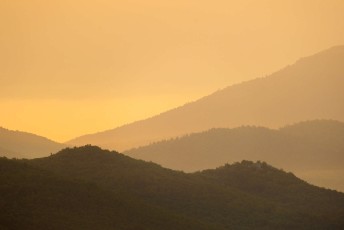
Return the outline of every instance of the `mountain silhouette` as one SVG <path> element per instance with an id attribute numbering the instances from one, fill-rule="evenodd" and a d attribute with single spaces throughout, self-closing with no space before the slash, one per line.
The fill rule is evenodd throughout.
<path id="1" fill-rule="evenodd" d="M 0 213 L 0 229 L 30 229 L 34 230 L 47 229 L 55 230 L 66 229 L 72 230 L 83 229 L 91 230 L 98 229 L 102 229 L 106 230 L 115 229 L 148 229 L 211 229 L 206 224 L 202 224 L 179 215 L 149 204 L 135 197 L 124 193 L 116 193 L 93 184 L 70 178 L 65 178 L 43 169 L 31 165 L 24 161 L 15 160 L 11 160 L 0 158 L 0 207 L 2 211 Z"/>
<path id="2" fill-rule="evenodd" d="M 244 161 L 210 170 L 188 174 L 163 168 L 155 164 L 133 159 L 113 151 L 107 151 L 94 146 L 85 146 L 79 148 L 65 149 L 49 157 L 30 160 L 16 160 L 0 159 L 0 193 L 0 208 L 7 212 L 0 212 L 0 226 L 4 229 L 48 229 L 62 229 L 142 229 L 285 229 L 342 229 L 344 225 L 344 193 L 324 189 L 313 186 L 299 179 L 292 174 L 281 171 L 263 162 Z"/>
<path id="3" fill-rule="evenodd" d="M 25 132 L 18 131 L 14 131 L 3 128 L 0 127 L 0 156 L 5 156 L 9 158 L 33 158 L 47 156 L 51 153 L 56 152 L 68 146 L 67 145 L 61 144 L 40 136 L 33 134 Z"/>
<path id="4" fill-rule="evenodd" d="M 308 57 L 301 59 L 294 64 L 287 67 L 266 77 L 253 80 L 230 86 L 198 100 L 148 119 L 139 121 L 110 130 L 94 134 L 85 135 L 71 140 L 67 144 L 76 145 L 94 144 L 110 149 L 116 149 L 121 151 L 147 144 L 160 140 L 195 132 L 204 131 L 213 128 L 230 128 L 245 125 L 252 125 L 276 128 L 304 120 L 325 119 L 332 119 L 344 122 L 344 104 L 342 100 L 344 96 L 344 46 L 337 46 Z"/>
<path id="5" fill-rule="evenodd" d="M 315 120 L 295 124 L 276 130 L 259 127 L 242 127 L 231 129 L 214 129 L 204 132 L 187 135 L 183 137 L 162 141 L 146 146 L 134 149 L 125 152 L 123 153 L 135 158 L 158 163 L 165 167 L 177 170 L 183 170 L 189 172 L 211 168 L 215 168 L 223 164 L 245 160 L 253 160 L 251 161 L 263 160 L 269 162 L 275 166 L 291 170 L 297 175 L 305 180 L 320 186 L 334 188 L 344 191 L 344 171 L 343 167 L 344 163 L 344 123 L 331 120 Z"/>

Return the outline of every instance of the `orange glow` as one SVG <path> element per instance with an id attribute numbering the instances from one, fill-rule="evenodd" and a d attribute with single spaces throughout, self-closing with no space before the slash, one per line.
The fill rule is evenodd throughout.
<path id="1" fill-rule="evenodd" d="M 289 0 L 281 1 L 267 0 L 263 1 L 185 0 L 166 1 L 150 0 L 109 1 L 61 0 L 1 0 L 0 5 L 0 125 L 10 129 L 17 129 L 43 135 L 58 141 L 63 141 L 82 134 L 104 130 L 147 117 L 193 100 L 231 84 L 266 75 L 302 57 L 336 45 L 344 44 L 344 0 Z"/>

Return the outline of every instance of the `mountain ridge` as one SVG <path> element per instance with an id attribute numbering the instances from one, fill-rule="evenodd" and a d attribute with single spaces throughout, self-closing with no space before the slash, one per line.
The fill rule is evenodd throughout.
<path id="1" fill-rule="evenodd" d="M 311 121 L 302 122 L 284 127 L 279 129 L 272 129 L 261 127 L 247 126 L 229 129 L 223 128 L 213 129 L 203 132 L 186 135 L 181 137 L 164 140 L 144 146 L 123 152 L 125 154 L 135 158 L 158 163 L 165 167 L 177 170 L 182 170 L 190 172 L 212 168 L 215 168 L 223 164 L 244 160 L 250 160 L 254 161 L 261 160 L 270 162 L 277 167 L 290 169 L 300 177 L 308 181 L 318 185 L 339 189 L 344 191 L 344 185 L 341 181 L 344 177 L 344 173 L 342 165 L 344 164 L 344 157 L 342 153 L 344 150 L 344 123 L 331 120 L 315 120 Z"/>
<path id="2" fill-rule="evenodd" d="M 116 149 L 121 151 L 147 144 L 160 139 L 175 137 L 189 133 L 203 131 L 211 128 L 232 127 L 243 125 L 258 125 L 273 128 L 277 128 L 290 123 L 314 119 L 331 119 L 343 121 L 344 113 L 344 106 L 339 101 L 344 95 L 341 89 L 344 85 L 343 77 L 344 73 L 344 46 L 337 46 L 332 48 L 302 59 L 268 76 L 251 80 L 246 82 L 230 86 L 200 99 L 144 120 L 138 121 L 116 128 L 94 134 L 90 134 L 73 139 L 66 143 L 73 145 L 95 144 L 110 149 Z"/>
<path id="3" fill-rule="evenodd" d="M 55 152 L 64 148 L 68 146 L 67 145 L 56 142 L 49 139 L 45 137 L 34 134 L 27 132 L 10 130 L 2 127 L 0 127 L 0 156 L 5 156 L 11 158 L 31 158 L 47 156 L 51 153 Z"/>
<path id="4" fill-rule="evenodd" d="M 95 146 L 85 146 L 78 148 L 70 148 L 48 157 L 25 161 L 29 165 L 49 171 L 57 175 L 87 183 L 91 183 L 113 193 L 120 197 L 123 193 L 134 198 L 168 211 L 192 219 L 200 220 L 204 224 L 209 224 L 207 229 L 291 229 L 313 229 L 314 227 L 323 228 L 340 229 L 343 225 L 343 211 L 344 197 L 343 193 L 337 192 L 316 187 L 264 163 L 243 162 L 227 166 L 225 176 L 237 178 L 246 177 L 251 180 L 239 180 L 239 184 L 231 182 L 231 180 L 215 177 L 208 171 L 188 174 L 163 168 L 155 164 L 137 160 L 131 158 L 113 151 L 103 150 Z M 273 192 L 276 198 L 272 199 L 263 193 L 246 189 L 254 187 L 263 192 Z M 246 167 L 252 165 L 262 164 L 261 170 L 256 167 Z M 285 202 L 284 197 L 293 200 L 290 204 Z M 260 178 L 260 184 L 255 183 L 255 178 Z M 303 192 L 307 199 L 299 198 Z M 209 171 L 218 173 L 221 168 Z M 278 196 L 285 192 L 287 196 Z M 295 185 L 297 189 L 292 189 Z"/>

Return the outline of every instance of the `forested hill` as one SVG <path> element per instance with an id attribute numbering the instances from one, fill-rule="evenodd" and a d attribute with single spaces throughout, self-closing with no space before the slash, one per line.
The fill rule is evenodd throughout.
<path id="1" fill-rule="evenodd" d="M 49 157 L 32 160 L 13 160 L 1 159 L 0 164 L 0 175 L 1 209 L 9 211 L 0 213 L 0 225 L 5 229 L 48 229 L 86 229 L 342 229 L 344 225 L 344 194 L 310 185 L 290 174 L 276 169 L 264 163 L 244 162 L 198 173 L 188 174 L 163 168 L 155 164 L 133 159 L 118 153 L 108 151 L 92 146 L 79 147 L 81 148 L 66 149 Z"/>
<path id="2" fill-rule="evenodd" d="M 331 120 L 314 120 L 304 122 L 296 123 L 277 130 L 260 127 L 247 126 L 230 129 L 212 129 L 205 132 L 191 134 L 178 138 L 162 141 L 128 151 L 123 153 L 135 158 L 158 163 L 165 167 L 177 170 L 182 170 L 189 172 L 217 167 L 226 163 L 231 163 L 244 160 L 248 160 L 255 161 L 260 160 L 268 162 L 277 167 L 290 170 L 303 179 L 320 186 L 338 189 L 344 192 L 344 172 L 343 168 L 344 162 L 344 123 Z"/>
<path id="3" fill-rule="evenodd" d="M 191 229 L 216 229 L 204 223 L 202 225 L 199 221 L 191 219 L 147 203 L 123 192 L 119 194 L 96 185 L 87 181 L 81 181 L 74 178 L 66 178 L 48 171 L 31 165 L 27 162 L 16 160 L 10 160 L 0 157 L 0 229 L 7 230 L 25 229 L 28 230 L 59 230 L 63 229 L 70 230 L 93 230 L 97 229 L 108 230 L 121 229 L 126 230 L 143 229 L 147 230 L 156 229 L 182 229 L 186 230 Z"/>

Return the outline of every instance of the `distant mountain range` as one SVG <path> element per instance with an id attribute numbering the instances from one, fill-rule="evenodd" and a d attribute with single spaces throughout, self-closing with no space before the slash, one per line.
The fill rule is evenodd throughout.
<path id="1" fill-rule="evenodd" d="M 332 119 L 344 122 L 344 46 L 337 46 L 314 55 L 301 59 L 294 64 L 266 77 L 257 79 L 228 87 L 196 101 L 166 112 L 151 118 L 99 133 L 82 136 L 69 141 L 68 144 L 73 145 L 95 144 L 110 149 L 115 149 L 121 151 L 148 144 L 160 140 L 196 132 L 204 131 L 213 128 L 230 128 L 245 125 L 251 125 L 277 128 L 300 121 L 318 119 Z"/>
<path id="2" fill-rule="evenodd" d="M 344 192 L 344 123 L 331 120 L 315 120 L 295 124 L 276 130 L 266 128 L 249 126 L 230 129 L 212 129 L 206 132 L 196 133 L 177 138 L 162 141 L 146 146 L 134 149 L 124 152 L 125 154 L 138 159 L 155 162 L 165 167 L 177 170 L 182 170 L 189 172 L 217 167 L 228 162 L 229 163 L 245 160 L 253 160 L 251 161 L 264 160 L 278 167 L 291 170 L 306 181 L 322 186 L 339 189 Z"/>
<path id="3" fill-rule="evenodd" d="M 47 156 L 51 153 L 56 152 L 68 146 L 67 145 L 55 142 L 44 137 L 29 133 L 25 132 L 18 131 L 14 131 L 3 128 L 0 127 L 0 156 L 5 156 L 9 158 L 33 158 Z"/>
<path id="4" fill-rule="evenodd" d="M 281 171 L 263 162 L 246 161 L 196 173 L 188 174 L 163 168 L 155 164 L 132 159 L 124 155 L 104 150 L 94 146 L 86 146 L 81 148 L 65 149 L 49 157 L 31 160 L 10 160 L 0 157 L 0 229 L 52 229 L 86 230 L 97 229 L 121 229 L 125 230 L 140 229 L 146 230 L 161 229 L 201 230 L 242 229 L 344 229 L 344 193 L 324 189 L 313 186 L 299 179 L 292 174 Z"/>
<path id="5" fill-rule="evenodd" d="M 292 170 L 300 177 L 315 184 L 344 191 L 343 142 L 344 103 L 341 101 L 344 97 L 344 46 L 337 46 L 301 60 L 269 76 L 246 82 L 226 88 L 197 101 L 166 112 L 154 117 L 100 133 L 83 136 L 75 139 L 64 145 L 33 134 L 0 128 L 0 156 L 5 156 L 11 158 L 35 158 L 45 156 L 71 145 L 97 144 L 105 148 L 120 150 L 133 157 L 156 162 L 166 167 L 178 170 L 192 171 L 218 167 L 224 163 L 245 160 L 262 160 L 270 162 L 277 167 Z M 297 122 L 314 119 L 332 119 L 332 121 L 327 120 L 298 123 Z M 296 124 L 285 127 L 286 124 Z"/>

